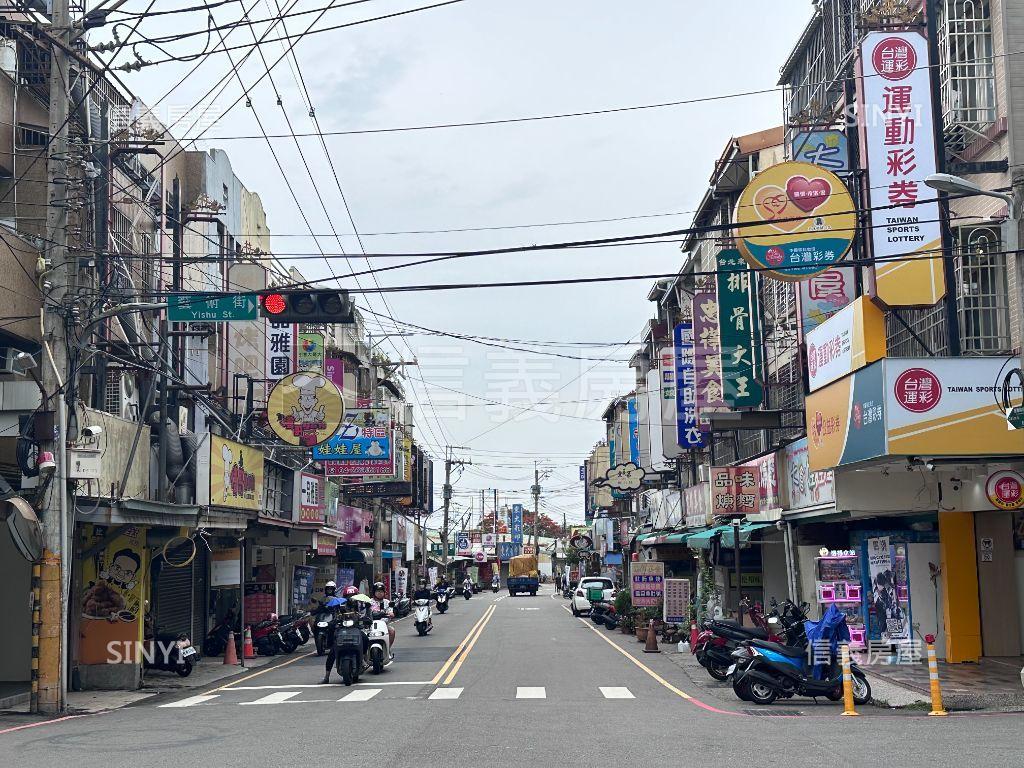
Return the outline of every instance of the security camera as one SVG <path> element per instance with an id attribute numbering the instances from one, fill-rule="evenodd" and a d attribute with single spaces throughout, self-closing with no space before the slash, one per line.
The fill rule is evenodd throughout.
<path id="1" fill-rule="evenodd" d="M 103 430 L 101 426 L 97 425 L 92 425 L 83 428 L 82 433 L 84 437 L 91 438 L 98 438 L 102 434 Z"/>

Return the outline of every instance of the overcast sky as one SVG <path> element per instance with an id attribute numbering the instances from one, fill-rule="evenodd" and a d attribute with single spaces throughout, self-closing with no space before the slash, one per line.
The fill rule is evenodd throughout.
<path id="1" fill-rule="evenodd" d="M 444 7 L 307 36 L 294 48 L 321 127 L 325 132 L 525 117 L 703 98 L 774 87 L 781 65 L 810 15 L 811 1 L 691 0 L 466 0 Z M 781 124 L 783 98 L 777 92 L 671 107 L 513 124 L 327 137 L 326 143 L 367 252 L 386 253 L 488 248 L 654 232 L 686 226 L 706 189 L 712 166 L 729 138 Z M 481 489 L 499 488 L 502 500 L 526 502 L 535 459 L 553 473 L 543 483 L 547 513 L 580 521 L 584 510 L 577 466 L 604 433 L 600 415 L 612 395 L 630 390 L 634 377 L 625 362 L 637 345 L 593 347 L 580 342 L 634 342 L 653 309 L 646 300 L 650 280 L 601 284 L 424 292 L 361 296 L 359 304 L 398 321 L 471 336 L 559 343 L 531 349 L 589 360 L 519 352 L 429 334 L 390 339 L 380 345 L 393 356 L 420 360 L 408 377 L 417 407 L 417 433 L 438 459 L 447 444 L 467 447 L 455 453 L 474 462 L 456 483 L 456 500 L 465 508 Z M 677 271 L 681 263 L 677 245 L 665 244 L 467 258 L 378 274 L 380 286 L 546 279 Z M 218 140 L 199 144 L 227 149 L 238 177 L 264 200 L 275 253 L 316 255 L 293 262 L 311 279 L 368 268 L 364 259 L 345 261 L 333 236 L 313 240 L 264 140 Z M 256 114 L 269 134 L 288 134 L 285 109 L 297 133 L 314 131 L 290 59 L 272 69 L 276 93 L 260 57 L 253 54 L 239 69 L 254 106 L 228 109 L 242 91 L 236 79 L 212 105 L 218 121 L 206 135 L 220 137 L 260 135 Z M 317 234 L 339 233 L 346 253 L 361 253 L 318 138 L 299 139 L 316 182 L 312 185 L 291 138 L 271 139 L 302 209 Z M 156 109 L 165 119 L 190 107 L 231 68 L 222 52 L 212 56 Z M 124 77 L 139 98 L 151 104 L 194 65 L 170 62 Z M 326 12 L 314 30 L 429 4 L 430 0 L 375 0 Z M 139 29 L 149 37 L 206 27 L 204 12 L 148 19 Z M 379 235 L 370 233 L 500 227 L 641 216 L 627 221 L 447 233 Z M 163 45 L 176 56 L 202 51 L 207 40 L 200 36 Z M 293 0 L 244 0 L 256 20 Z M 240 4 L 230 3 L 212 10 L 220 25 L 241 18 Z M 159 0 L 157 11 L 200 5 L 202 0 Z M 254 41 L 246 26 L 229 33 L 228 46 Z M 317 16 L 291 18 L 289 33 L 303 32 Z M 165 53 L 145 44 L 136 50 L 147 61 L 165 59 Z M 263 46 L 271 65 L 285 52 L 280 42 Z M 323 8 L 330 0 L 301 1 L 295 9 Z M 137 13 L 150 3 L 132 0 L 121 9 Z M 376 268 L 410 261 L 375 258 Z M 434 474 L 439 492 L 444 462 L 437 461 Z M 518 411 L 542 401 L 538 413 Z M 236 64 L 247 51 L 231 51 Z"/>

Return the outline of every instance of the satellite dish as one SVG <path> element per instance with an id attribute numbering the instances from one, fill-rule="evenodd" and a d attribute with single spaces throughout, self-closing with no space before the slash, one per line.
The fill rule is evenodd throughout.
<path id="1" fill-rule="evenodd" d="M 40 522 L 32 506 L 24 499 L 20 497 L 13 497 L 0 503 L 0 517 L 6 517 L 7 526 L 13 541 L 21 555 L 29 562 L 35 562 L 41 559 L 43 550 L 43 540 Z"/>

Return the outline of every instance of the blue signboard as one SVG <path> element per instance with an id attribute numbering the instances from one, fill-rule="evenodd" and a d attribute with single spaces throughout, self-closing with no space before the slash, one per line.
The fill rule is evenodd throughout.
<path id="1" fill-rule="evenodd" d="M 639 422 L 638 418 L 637 401 L 635 397 L 630 397 L 627 402 L 628 417 L 629 423 L 629 440 L 628 438 L 630 461 L 634 464 L 640 466 Z"/>
<path id="2" fill-rule="evenodd" d="M 815 130 L 795 133 L 791 146 L 791 155 L 793 160 L 812 164 L 835 173 L 850 173 L 849 149 L 846 135 L 840 130 Z"/>
<path id="3" fill-rule="evenodd" d="M 523 508 L 522 504 L 513 504 L 509 518 L 509 525 L 512 543 L 521 545 L 523 541 Z"/>
<path id="4" fill-rule="evenodd" d="M 313 447 L 313 458 L 319 460 L 389 460 L 392 455 L 392 442 L 390 426 L 385 418 L 379 418 L 374 410 L 347 410 L 342 423 L 334 435 L 325 442 Z"/>
<path id="5" fill-rule="evenodd" d="M 520 551 L 520 545 L 513 542 L 499 542 L 498 549 L 500 559 L 506 561 L 518 555 Z"/>
<path id="6" fill-rule="evenodd" d="M 579 481 L 586 481 L 586 465 L 580 465 L 579 470 Z"/>
<path id="7" fill-rule="evenodd" d="M 674 339 L 676 370 L 676 379 L 677 443 L 688 450 L 706 447 L 708 436 L 707 431 L 703 430 L 699 422 L 696 407 L 696 378 L 693 324 L 689 322 L 676 324 L 674 331 Z"/>

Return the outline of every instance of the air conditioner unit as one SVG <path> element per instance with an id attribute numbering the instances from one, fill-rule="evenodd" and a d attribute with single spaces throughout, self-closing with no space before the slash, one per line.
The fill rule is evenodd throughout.
<path id="1" fill-rule="evenodd" d="M 134 377 L 126 372 L 121 372 L 119 379 L 119 386 L 120 416 L 125 419 L 131 421 L 138 421 L 140 417 L 138 392 Z"/>
<path id="2" fill-rule="evenodd" d="M 20 373 L 15 366 L 15 357 L 18 353 L 17 349 L 10 347 L 0 347 L 0 374 L 15 374 Z"/>

